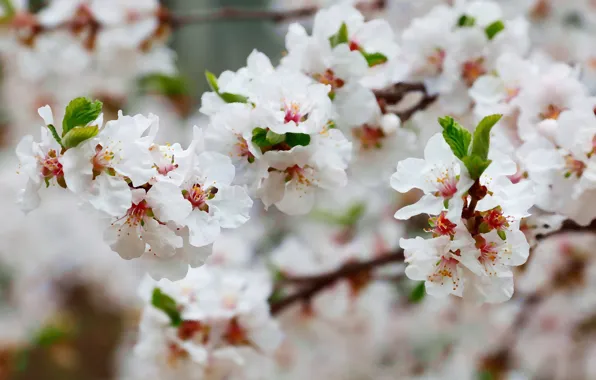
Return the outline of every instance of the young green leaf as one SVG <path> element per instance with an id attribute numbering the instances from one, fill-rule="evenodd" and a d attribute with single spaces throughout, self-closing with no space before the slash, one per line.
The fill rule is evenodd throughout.
<path id="1" fill-rule="evenodd" d="M 443 136 L 445 140 L 450 147 L 456 157 L 463 159 L 463 157 L 467 156 L 469 147 L 472 137 L 471 133 L 454 120 L 452 117 L 446 116 L 438 120 L 443 129 Z"/>
<path id="2" fill-rule="evenodd" d="M 464 14 L 458 20 L 457 25 L 460 27 L 471 27 L 475 25 L 475 18 Z"/>
<path id="3" fill-rule="evenodd" d="M 218 86 L 217 78 L 212 72 L 206 71 L 205 73 L 206 79 L 212 91 L 213 91 L 223 100 L 227 103 L 248 103 L 248 98 L 242 95 L 238 94 L 228 93 L 229 92 L 220 93 L 219 84 Z"/>
<path id="4" fill-rule="evenodd" d="M 70 332 L 65 329 L 58 326 L 50 325 L 45 327 L 39 332 L 35 338 L 35 344 L 39 346 L 43 346 L 47 347 L 64 340 L 70 336 Z"/>
<path id="5" fill-rule="evenodd" d="M 223 100 L 227 103 L 248 103 L 248 98 L 242 95 L 238 94 L 229 93 L 225 92 L 227 93 L 220 93 L 218 94 L 222 100 Z"/>
<path id="6" fill-rule="evenodd" d="M 177 307 L 175 300 L 166 294 L 162 292 L 160 288 L 155 288 L 152 295 L 152 305 L 156 308 L 162 311 L 169 316 L 172 326 L 176 327 L 180 325 L 182 322 L 181 314 Z"/>
<path id="7" fill-rule="evenodd" d="M 57 141 L 59 145 L 63 146 L 62 140 L 57 132 L 56 128 L 51 124 L 47 125 L 47 127 L 50 131 L 55 140 Z"/>
<path id="8" fill-rule="evenodd" d="M 362 55 L 363 55 L 367 62 L 369 67 L 371 67 L 385 63 L 389 60 L 387 57 L 381 53 L 377 52 L 378 53 L 367 53 L 363 51 L 362 50 Z"/>
<path id="9" fill-rule="evenodd" d="M 139 86 L 143 92 L 156 92 L 168 96 L 188 95 L 189 91 L 186 80 L 180 76 L 172 76 L 161 74 L 153 74 L 142 77 L 139 81 Z"/>
<path id="10" fill-rule="evenodd" d="M 311 136 L 307 134 L 299 133 L 292 133 L 288 132 L 287 134 L 286 132 L 286 142 L 290 147 L 299 146 L 308 146 L 311 140 Z"/>
<path id="11" fill-rule="evenodd" d="M 268 143 L 268 145 L 275 145 L 280 143 L 284 141 L 286 136 L 284 135 L 286 134 L 278 134 L 270 130 L 266 132 L 266 139 Z"/>
<path id="12" fill-rule="evenodd" d="M 212 91 L 219 93 L 219 87 L 217 82 L 217 78 L 213 73 L 209 71 L 205 71 L 206 81 L 207 79 L 208 84 Z"/>
<path id="13" fill-rule="evenodd" d="M 96 136 L 99 131 L 98 126 L 87 126 L 85 127 L 77 127 L 71 130 L 62 137 L 62 143 L 65 148 L 73 148 L 77 146 L 81 143 L 87 140 Z"/>
<path id="14" fill-rule="evenodd" d="M 8 20 L 13 17 L 16 13 L 16 10 L 12 2 L 12 0 L 0 0 L 0 9 L 4 10 L 3 11 L 3 14 L 0 20 Z"/>
<path id="15" fill-rule="evenodd" d="M 256 145 L 262 148 L 268 146 L 269 144 L 267 140 L 267 131 L 266 129 L 257 127 L 257 128 L 253 129 L 252 134 L 252 142 Z"/>
<path id="16" fill-rule="evenodd" d="M 71 101 L 67 107 L 66 106 L 65 115 L 63 121 L 63 125 L 62 138 L 71 130 L 76 127 L 88 126 L 87 124 L 97 119 L 102 110 L 102 102 L 98 101 L 93 102 L 88 99 L 83 97 L 79 97 Z"/>
<path id="17" fill-rule="evenodd" d="M 480 121 L 475 130 L 473 140 L 471 155 L 477 156 L 483 160 L 487 160 L 490 144 L 490 133 L 493 126 L 501 119 L 502 115 L 498 114 L 487 116 Z"/>
<path id="18" fill-rule="evenodd" d="M 333 48 L 340 44 L 349 42 L 349 38 L 347 26 L 345 22 L 343 22 L 337 33 L 328 38 L 331 45 L 332 49 Z"/>
<path id="19" fill-rule="evenodd" d="M 506 232 L 502 230 L 498 230 L 500 231 L 497 231 L 497 235 L 502 239 L 500 240 L 506 240 Z"/>
<path id="20" fill-rule="evenodd" d="M 487 36 L 488 39 L 491 40 L 500 32 L 505 29 L 505 24 L 501 21 L 499 20 L 492 23 L 485 28 L 485 32 Z"/>
<path id="21" fill-rule="evenodd" d="M 478 156 L 472 155 L 470 156 L 465 156 L 462 160 L 468 170 L 470 177 L 474 180 L 478 179 L 486 169 L 490 165 L 492 161 L 490 160 L 484 160 Z"/>
<path id="22" fill-rule="evenodd" d="M 409 301 L 412 303 L 417 303 L 421 302 L 424 298 L 426 294 L 425 287 L 425 282 L 423 281 L 421 282 L 420 282 L 414 287 L 410 293 L 409 297 Z"/>

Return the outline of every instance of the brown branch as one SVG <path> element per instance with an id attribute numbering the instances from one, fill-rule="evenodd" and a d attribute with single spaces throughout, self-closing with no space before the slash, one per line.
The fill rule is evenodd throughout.
<path id="1" fill-rule="evenodd" d="M 378 103 L 383 113 L 393 112 L 386 109 L 387 107 L 396 105 L 403 100 L 406 95 L 413 92 L 419 92 L 423 94 L 416 104 L 405 110 L 394 112 L 400 119 L 402 123 L 407 121 L 413 117 L 416 112 L 423 110 L 430 106 L 437 100 L 438 96 L 428 94 L 425 85 L 417 82 L 413 83 L 404 82 L 400 82 L 388 88 L 374 91 Z"/>
<path id="2" fill-rule="evenodd" d="M 303 286 L 301 289 L 290 295 L 271 302 L 271 313 L 274 315 L 278 314 L 293 304 L 300 302 L 309 302 L 315 295 L 334 284 L 339 280 L 350 279 L 377 268 L 394 263 L 402 262 L 404 258 L 403 250 L 399 249 L 395 251 L 367 261 L 353 262 L 347 263 L 336 270 L 328 273 L 314 276 L 286 277 L 282 282 Z"/>
<path id="3" fill-rule="evenodd" d="M 542 240 L 553 236 L 571 232 L 596 232 L 596 219 L 589 224 L 585 226 L 580 225 L 571 220 L 564 221 L 560 229 L 550 232 L 546 234 L 539 235 L 535 238 L 538 240 Z"/>
<path id="4" fill-rule="evenodd" d="M 171 15 L 168 21 L 174 27 L 178 27 L 191 24 L 195 24 L 208 23 L 222 21 L 247 21 L 258 20 L 271 21 L 276 23 L 294 20 L 312 16 L 321 8 L 314 6 L 307 7 L 288 10 L 256 10 L 244 8 L 238 8 L 226 7 L 211 11 L 190 12 L 182 15 Z M 373 2 L 360 2 L 355 5 L 356 8 L 365 13 L 379 11 L 386 7 L 387 0 L 376 0 Z"/>
<path id="5" fill-rule="evenodd" d="M 434 103 L 438 97 L 437 95 L 432 95 L 424 94 L 421 100 L 415 105 L 408 109 L 404 111 L 396 112 L 396 114 L 400 119 L 402 123 L 406 122 L 413 117 L 416 112 L 424 110 Z"/>

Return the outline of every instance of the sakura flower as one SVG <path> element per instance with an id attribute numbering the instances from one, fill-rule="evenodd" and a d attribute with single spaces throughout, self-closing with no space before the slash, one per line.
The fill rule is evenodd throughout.
<path id="1" fill-rule="evenodd" d="M 270 151 L 264 154 L 264 158 L 271 169 L 259 189 L 258 194 L 266 207 L 275 204 L 278 209 L 290 215 L 307 214 L 314 206 L 316 188 L 331 189 L 341 188 L 347 184 L 347 175 L 345 171 L 350 158 L 351 150 L 351 145 L 339 130 L 331 129 L 314 137 L 308 146 L 296 146 L 287 151 Z"/>
<path id="2" fill-rule="evenodd" d="M 126 213 L 112 222 L 111 227 L 105 232 L 105 238 L 113 250 L 120 254 L 124 259 L 131 259 L 139 257 L 146 251 L 146 245 L 151 253 L 161 257 L 173 256 L 175 249 L 182 247 L 182 239 L 165 223 L 170 221 L 182 223 L 191 211 L 190 205 L 185 200 L 176 185 L 164 182 L 159 182 L 151 187 L 149 191 L 142 189 L 134 189 L 130 190 L 132 201 Z"/>
<path id="3" fill-rule="evenodd" d="M 38 192 L 42 185 L 42 181 L 48 186 L 53 183 L 62 187 L 66 187 L 63 164 L 62 148 L 56 141 L 51 134 L 47 126 L 54 123 L 52 112 L 49 105 L 38 109 L 39 114 L 44 120 L 47 125 L 41 128 L 41 141 L 38 143 L 34 142 L 32 136 L 25 136 L 16 147 L 16 154 L 19 159 L 21 169 L 28 177 L 26 188 L 22 192 L 19 198 L 19 202 L 24 210 L 29 211 L 35 208 L 39 205 L 40 200 Z"/>
<path id="4" fill-rule="evenodd" d="M 458 215 L 463 206 L 462 195 L 466 193 L 473 182 L 468 175 L 467 170 L 461 161 L 455 157 L 441 134 L 435 134 L 428 142 L 424 152 L 425 159 L 409 158 L 398 163 L 397 170 L 391 177 L 391 185 L 395 190 L 404 193 L 414 188 L 421 189 L 425 194 L 417 203 L 402 208 L 396 212 L 395 217 L 399 219 L 407 219 L 415 215 L 426 213 L 432 215 L 437 215 L 444 209 L 444 205 L 448 203 L 450 209 L 454 210 L 454 215 Z"/>
<path id="5" fill-rule="evenodd" d="M 276 74 L 274 78 L 270 78 L 259 83 L 255 90 L 254 99 L 256 106 L 254 112 L 255 122 L 263 128 L 267 128 L 278 134 L 291 133 L 300 133 L 311 134 L 321 132 L 333 115 L 331 101 L 328 96 L 331 86 L 318 83 L 313 83 L 311 79 L 296 72 L 281 72 Z"/>
<path id="6" fill-rule="evenodd" d="M 418 237 L 414 239 L 400 239 L 400 246 L 404 249 L 405 255 L 405 261 L 408 265 L 405 272 L 408 277 L 413 280 L 425 281 L 426 291 L 433 296 L 446 296 L 450 294 L 461 296 L 463 291 L 462 280 L 464 270 L 464 266 L 460 263 L 461 257 L 466 253 L 459 250 L 449 236 L 441 236 L 430 239 L 425 239 Z M 472 239 L 469 235 L 463 234 L 460 238 L 467 242 Z"/>
<path id="7" fill-rule="evenodd" d="M 121 216 L 130 206 L 130 193 L 128 179 L 133 186 L 140 186 L 148 182 L 156 173 L 149 150 L 152 141 L 150 136 L 143 137 L 144 133 L 151 127 L 156 129 L 158 118 L 151 114 L 149 118 L 139 115 L 131 117 L 120 114 L 118 120 L 108 122 L 96 137 L 88 140 L 76 147 L 68 150 L 63 156 L 64 176 L 70 190 L 88 200 L 94 207 L 113 216 Z"/>
<path id="8" fill-rule="evenodd" d="M 234 178 L 235 169 L 231 162 L 230 158 L 219 153 L 211 152 L 204 152 L 196 157 L 194 169 L 187 176 L 181 186 L 184 199 L 190 204 L 192 210 L 183 224 L 188 226 L 190 232 L 189 239 L 190 244 L 196 247 L 201 247 L 213 243 L 219 235 L 222 228 L 236 228 L 245 223 L 249 218 L 249 211 L 252 206 L 252 202 L 245 189 L 239 186 L 231 185 Z"/>

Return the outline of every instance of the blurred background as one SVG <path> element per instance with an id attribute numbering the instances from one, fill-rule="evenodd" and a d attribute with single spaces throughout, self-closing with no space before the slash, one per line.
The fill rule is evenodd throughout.
<path id="1" fill-rule="evenodd" d="M 11 36 L 0 34 L 3 66 L 0 130 L 0 341 L 0 379 L 39 380 L 135 380 L 134 363 L 130 362 L 142 304 L 136 292 L 143 275 L 143 269 L 122 260 L 103 243 L 101 229 L 69 195 L 52 188 L 46 196 L 52 200 L 27 216 L 14 204 L 15 195 L 24 182 L 17 176 L 14 146 L 26 134 L 38 135 L 41 122 L 36 113 L 38 106 L 50 104 L 59 110 L 74 96 L 86 95 L 102 99 L 108 120 L 122 110 L 129 114 L 154 112 L 161 117 L 161 142 L 189 142 L 193 127 L 206 122 L 198 112 L 201 94 L 209 89 L 203 75 L 207 69 L 217 75 L 225 70 L 236 70 L 246 64 L 246 58 L 254 48 L 264 53 L 277 65 L 284 52 L 284 38 L 288 24 L 262 20 L 234 21 L 214 20 L 176 28 L 166 35 L 167 58 L 159 62 L 160 71 L 143 70 L 155 63 L 140 59 L 133 62 L 131 70 L 115 56 L 108 56 L 99 65 L 99 74 L 78 67 L 79 57 L 75 51 L 61 57 L 47 46 L 47 61 L 29 62 L 27 56 L 10 42 Z M 428 302 L 411 295 L 412 284 L 405 284 L 410 302 L 397 301 L 391 323 L 387 323 L 385 347 L 392 355 L 375 357 L 370 373 L 338 372 L 332 379 L 388 379 L 411 378 L 404 373 L 413 373 L 427 379 L 460 379 L 457 371 L 446 370 L 433 377 L 424 377 L 425 370 L 449 355 L 455 364 L 503 332 L 511 317 L 509 310 L 520 306 L 515 302 L 498 307 L 486 306 L 474 311 L 465 310 L 453 299 L 447 303 Z M 527 351 L 542 350 L 540 358 L 520 356 L 533 375 L 518 376 L 510 371 L 500 377 L 480 373 L 481 379 L 596 379 L 596 345 L 591 337 L 581 348 L 573 344 L 575 338 L 563 325 L 561 313 L 585 306 L 582 316 L 591 315 L 593 298 L 586 295 L 595 279 L 594 272 L 582 272 L 593 261 L 594 236 L 581 235 L 551 242 L 549 254 L 577 258 L 580 262 L 582 291 L 574 294 L 573 301 L 556 299 L 530 317 L 537 321 L 515 350 Z M 592 73 L 596 72 L 596 49 L 594 29 L 596 25 L 596 4 L 587 0 L 501 0 L 505 12 L 511 15 L 525 15 L 532 23 L 532 40 L 544 59 L 555 59 L 570 63 L 582 63 L 586 68 L 586 84 L 594 89 Z M 162 4 L 175 15 L 200 14 L 225 7 L 280 10 L 332 4 L 332 0 L 162 0 Z M 448 0 L 388 0 L 386 9 L 366 15 L 385 17 L 398 33 L 415 17 Z M 504 354 L 474 358 L 475 364 L 490 369 L 509 368 L 510 357 Z M 46 0 L 32 0 L 26 5 L 33 13 L 44 8 Z M 576 334 L 593 334 L 594 320 Z M 235 248 L 221 245 L 220 255 L 232 255 Z M 455 345 L 454 331 L 466 336 Z M 582 367 L 581 376 L 569 369 L 574 366 Z M 308 26 L 312 20 L 305 18 L 298 20 Z M 536 277 L 531 277 L 527 285 L 530 289 Z M 575 355 L 580 349 L 591 354 Z M 276 224 L 273 215 L 268 223 Z"/>

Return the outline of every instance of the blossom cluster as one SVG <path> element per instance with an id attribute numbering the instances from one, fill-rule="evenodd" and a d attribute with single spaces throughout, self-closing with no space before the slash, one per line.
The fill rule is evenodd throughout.
<path id="1" fill-rule="evenodd" d="M 281 342 L 282 336 L 277 324 L 270 316 L 267 299 L 271 291 L 269 279 L 259 274 L 207 266 L 190 270 L 184 280 L 173 282 L 164 279 L 157 283 L 148 279 L 141 287 L 146 302 L 140 326 L 140 338 L 134 350 L 145 364 L 145 374 L 155 378 L 168 378 L 179 377 L 187 379 L 219 378 L 236 379 L 245 379 L 246 373 L 262 371 L 267 356 L 272 354 Z"/>
<path id="2" fill-rule="evenodd" d="M 179 145 L 157 145 L 153 141 L 159 127 L 159 119 L 154 115 L 125 116 L 121 112 L 118 119 L 103 123 L 100 101 L 92 102 L 85 98 L 76 98 L 66 108 L 61 137 L 55 128 L 53 115 L 49 106 L 40 108 L 39 112 L 45 123 L 41 130 L 41 142 L 35 142 L 32 136 L 26 136 L 17 147 L 17 154 L 21 164 L 21 169 L 29 178 L 20 200 L 25 211 L 37 208 L 40 201 L 39 193 L 42 186 L 57 186 L 69 190 L 95 209 L 110 222 L 103 237 L 124 259 L 142 258 L 153 267 L 154 276 L 180 277 L 185 275 L 188 267 L 201 265 L 210 252 L 210 247 L 219 235 L 222 228 L 236 228 L 248 220 L 252 201 L 243 187 L 232 185 L 236 170 L 228 157 L 214 152 L 203 151 L 200 140 L 194 140 L 185 150 Z"/>
<path id="3" fill-rule="evenodd" d="M 452 294 L 485 302 L 502 302 L 511 298 L 513 291 L 513 274 L 511 268 L 525 263 L 529 254 L 529 245 L 524 234 L 520 229 L 521 218 L 528 216 L 528 211 L 534 202 L 532 184 L 528 182 L 514 183 L 510 179 L 517 171 L 515 163 L 496 149 L 489 149 L 490 131 L 501 115 L 492 115 L 483 119 L 475 129 L 474 136 L 451 118 L 447 117 L 439 120 L 445 131 L 432 137 L 425 148 L 424 159 L 411 158 L 400 162 L 391 180 L 392 187 L 401 192 L 406 192 L 416 187 L 425 193 L 417 203 L 399 209 L 395 216 L 401 220 L 423 213 L 430 214 L 428 232 L 432 233 L 432 238 L 401 239 L 400 244 L 405 251 L 407 264 L 406 273 L 413 280 L 425 281 L 427 292 L 438 296 Z"/>

